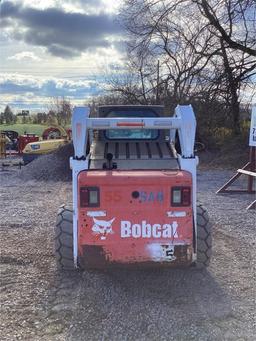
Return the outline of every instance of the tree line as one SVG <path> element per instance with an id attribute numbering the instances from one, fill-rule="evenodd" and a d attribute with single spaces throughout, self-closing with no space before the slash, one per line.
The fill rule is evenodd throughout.
<path id="1" fill-rule="evenodd" d="M 35 114 L 31 115 L 19 115 L 21 118 L 21 123 L 26 124 L 26 123 L 39 124 L 43 124 L 47 125 L 56 124 L 63 126 L 69 125 L 71 120 L 72 112 L 72 106 L 71 102 L 64 98 L 54 98 L 51 103 L 47 112 L 39 112 Z M 18 117 L 13 112 L 9 105 L 7 105 L 4 110 L 0 115 L 0 124 L 14 124 L 18 122 Z"/>

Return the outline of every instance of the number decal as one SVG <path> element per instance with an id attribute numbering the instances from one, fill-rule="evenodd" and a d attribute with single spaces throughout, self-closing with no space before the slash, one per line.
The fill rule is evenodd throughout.
<path id="1" fill-rule="evenodd" d="M 163 251 L 165 254 L 165 259 L 168 261 L 174 261 L 176 258 L 174 254 L 174 246 L 172 245 L 166 245 L 163 247 Z"/>
<path id="2" fill-rule="evenodd" d="M 154 192 L 149 192 L 141 191 L 139 197 L 142 202 L 156 202 L 163 203 L 164 199 L 164 195 L 162 191 Z"/>
<path id="3" fill-rule="evenodd" d="M 119 192 L 115 191 L 108 191 L 104 193 L 105 197 L 105 201 L 110 202 L 117 202 L 121 200 L 121 194 Z"/>

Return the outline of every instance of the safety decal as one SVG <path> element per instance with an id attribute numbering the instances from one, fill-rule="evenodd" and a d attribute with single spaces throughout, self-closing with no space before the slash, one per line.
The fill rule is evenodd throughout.
<path id="1" fill-rule="evenodd" d="M 107 215 L 106 212 L 107 211 L 87 211 L 87 216 L 90 217 L 105 217 Z"/>
<path id="2" fill-rule="evenodd" d="M 186 212 L 184 211 L 168 211 L 167 214 L 168 217 L 184 217 L 186 216 Z"/>

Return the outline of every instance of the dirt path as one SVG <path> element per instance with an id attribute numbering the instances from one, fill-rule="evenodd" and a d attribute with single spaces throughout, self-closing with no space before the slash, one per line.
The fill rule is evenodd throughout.
<path id="1" fill-rule="evenodd" d="M 214 246 L 212 263 L 207 271 L 179 270 L 142 270 L 138 271 L 118 270 L 107 272 L 84 272 L 71 275 L 59 274 L 56 269 L 52 249 L 53 228 L 57 210 L 60 204 L 71 200 L 71 183 L 28 182 L 24 183 L 15 180 L 6 173 L 1 173 L 1 210 L 0 214 L 1 248 L 0 268 L 1 272 L 1 340 L 184 340 L 255 340 L 256 328 L 255 308 L 256 304 L 255 229 L 255 213 L 244 210 L 253 198 L 249 195 L 217 196 L 213 193 L 225 180 L 230 174 L 219 171 L 204 171 L 199 173 L 199 199 L 208 207 L 214 222 Z"/>

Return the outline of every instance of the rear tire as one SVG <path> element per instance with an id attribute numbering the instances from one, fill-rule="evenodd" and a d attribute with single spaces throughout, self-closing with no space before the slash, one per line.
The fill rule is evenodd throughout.
<path id="1" fill-rule="evenodd" d="M 197 256 L 196 267 L 200 269 L 207 267 L 209 265 L 212 252 L 212 236 L 211 231 L 212 227 L 207 210 L 201 205 L 198 205 L 197 208 Z"/>
<path id="2" fill-rule="evenodd" d="M 56 225 L 55 228 L 55 239 L 54 237 L 55 245 L 55 251 L 56 261 L 58 269 L 63 270 L 75 270 L 73 256 L 73 211 L 63 205 L 58 212 Z"/>

